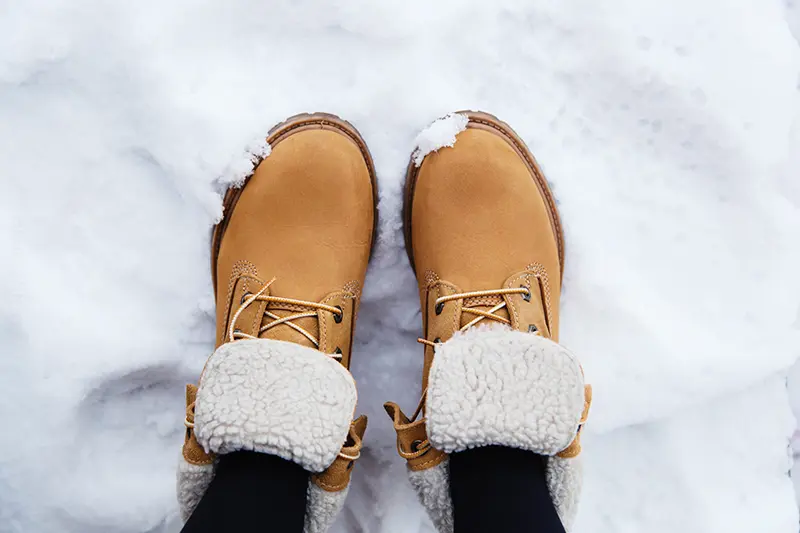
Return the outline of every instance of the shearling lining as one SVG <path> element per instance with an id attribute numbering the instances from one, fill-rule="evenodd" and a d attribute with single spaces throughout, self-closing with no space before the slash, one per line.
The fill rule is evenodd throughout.
<path id="1" fill-rule="evenodd" d="M 486 445 L 500 445 L 523 449 L 549 456 L 564 450 L 576 436 L 584 406 L 584 379 L 578 360 L 560 345 L 540 336 L 495 327 L 475 329 L 454 337 L 438 347 L 430 372 L 427 399 L 427 429 L 431 442 L 435 447 L 448 453 Z"/>
<path id="2" fill-rule="evenodd" d="M 221 346 L 208 360 L 199 386 L 195 414 L 195 430 L 198 441 L 207 452 L 220 454 L 243 450 L 272 454 L 294 462 L 315 473 L 325 470 L 334 460 L 346 439 L 356 404 L 356 385 L 350 373 L 335 360 L 313 349 L 287 342 L 260 339 L 239 341 Z"/>

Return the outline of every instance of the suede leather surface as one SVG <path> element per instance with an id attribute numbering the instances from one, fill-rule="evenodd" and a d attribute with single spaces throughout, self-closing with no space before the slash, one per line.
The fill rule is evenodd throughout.
<path id="1" fill-rule="evenodd" d="M 348 362 L 354 317 L 370 253 L 373 234 L 374 214 L 372 181 L 366 152 L 351 137 L 329 125 L 312 125 L 279 136 L 272 146 L 272 153 L 260 163 L 240 194 L 227 220 L 216 263 L 217 327 L 217 345 L 224 343 L 231 316 L 239 306 L 242 296 L 256 291 L 272 278 L 277 279 L 269 289 L 270 295 L 317 302 L 337 293 L 338 299 L 334 304 L 345 308 L 345 321 L 328 325 L 326 332 L 336 338 L 325 343 L 330 352 L 340 347 Z M 288 326 L 280 325 L 263 333 L 261 337 L 292 342 L 312 347 L 310 341 Z M 241 330 L 240 322 L 247 327 L 263 315 L 263 307 L 253 303 L 236 325 Z M 320 335 L 319 320 L 309 317 L 294 322 L 316 336 Z M 279 316 L 285 316 L 297 310 L 270 304 L 270 310 Z"/>
<path id="2" fill-rule="evenodd" d="M 518 294 L 504 296 L 507 307 L 495 313 L 512 321 L 512 327 L 521 331 L 535 330 L 554 341 L 558 341 L 559 307 L 562 267 L 559 250 L 561 236 L 559 219 L 540 169 L 530 151 L 507 125 L 486 114 L 468 113 L 469 121 L 466 129 L 457 135 L 455 145 L 427 154 L 416 172 L 410 175 L 410 216 L 407 220 L 413 259 L 419 285 L 425 338 L 430 341 L 445 341 L 473 318 L 474 314 L 462 313 L 462 306 L 469 303 L 461 300 L 447 302 L 436 314 L 435 301 L 439 297 L 460 292 L 523 287 L 530 289 L 530 300 Z M 426 345 L 422 387 L 427 387 L 427 378 L 433 358 L 433 348 Z M 491 308 L 491 303 L 476 306 L 485 312 Z"/>
<path id="3" fill-rule="evenodd" d="M 367 416 L 362 416 L 352 422 L 347 438 L 339 454 L 325 471 L 311 476 L 311 483 L 328 492 L 336 492 L 344 490 L 348 487 L 356 460 L 360 455 L 363 444 L 363 439 L 367 426 Z"/>
<path id="4" fill-rule="evenodd" d="M 539 262 L 555 273 L 560 271 L 556 242 L 546 204 L 526 163 L 504 137 L 489 130 L 474 128 L 469 127 L 458 135 L 455 145 L 428 155 L 421 165 L 414 190 L 412 218 L 412 240 L 417 273 L 431 272 L 466 291 L 499 288 L 511 274 L 525 269 L 530 263 Z"/>

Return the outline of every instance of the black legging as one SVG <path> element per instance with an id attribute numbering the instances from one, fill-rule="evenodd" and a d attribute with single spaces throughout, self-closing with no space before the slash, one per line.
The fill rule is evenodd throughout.
<path id="1" fill-rule="evenodd" d="M 451 492 L 453 504 L 456 533 L 483 533 L 497 531 L 508 533 L 565 533 L 547 490 L 543 457 L 522 450 L 500 447 L 485 447 L 452 454 L 450 461 Z M 181 533 L 303 533 L 308 474 L 298 465 L 274 456 L 250 452 L 238 452 L 222 456 L 219 460 L 215 477 L 192 515 Z"/>
<path id="2" fill-rule="evenodd" d="M 545 477 L 545 457 L 519 449 L 493 446 L 469 450 L 450 455 L 450 481 L 456 533 L 482 533 L 493 532 L 516 533 L 565 533 L 550 496 Z"/>

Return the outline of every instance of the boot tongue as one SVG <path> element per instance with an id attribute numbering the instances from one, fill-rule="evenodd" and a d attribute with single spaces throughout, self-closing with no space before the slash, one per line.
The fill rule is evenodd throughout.
<path id="1" fill-rule="evenodd" d="M 293 324 L 302 328 L 315 338 L 319 340 L 319 319 L 315 316 L 297 319 L 277 325 L 259 334 L 259 338 L 289 342 L 313 348 L 317 348 L 307 337 L 296 330 L 289 324 Z M 299 279 L 294 279 L 288 275 L 275 277 L 269 289 L 269 294 L 273 296 L 315 302 L 323 297 L 319 288 L 310 283 L 301 283 Z M 269 312 L 282 318 L 288 316 L 315 311 L 307 307 L 277 302 L 270 302 L 264 312 Z M 264 314 L 261 323 L 262 328 L 277 319 Z"/>
<path id="2" fill-rule="evenodd" d="M 491 313 L 512 322 L 512 328 L 525 332 L 537 333 L 549 338 L 550 334 L 545 311 L 545 303 L 542 298 L 542 293 L 537 281 L 530 286 L 530 297 L 524 301 L 521 296 L 512 296 L 517 303 L 515 307 L 516 311 L 514 319 L 511 317 L 507 305 Z M 463 299 L 462 309 L 471 308 L 489 312 L 497 305 L 504 301 L 503 296 L 486 296 Z M 479 316 L 468 312 L 462 312 L 460 327 L 462 328 Z M 499 322 L 485 317 L 475 325 L 495 323 Z M 509 286 L 508 281 L 504 286 Z"/>
<path id="3" fill-rule="evenodd" d="M 502 296 L 486 296 L 482 297 L 466 298 L 462 303 L 462 309 L 469 308 L 489 312 L 497 305 L 503 302 Z M 475 319 L 480 315 L 462 311 L 460 327 L 464 327 Z M 506 307 L 493 312 L 493 314 L 509 320 L 510 316 Z M 497 321 L 488 318 L 484 318 L 476 324 L 489 324 Z"/>
<path id="4" fill-rule="evenodd" d="M 265 331 L 259 335 L 259 338 L 284 341 L 298 344 L 316 349 L 317 348 L 309 339 L 289 325 L 289 323 L 295 324 L 305 330 L 317 339 L 319 338 L 319 320 L 315 317 L 307 317 L 286 322 L 275 326 Z M 307 308 L 303 310 L 282 304 L 271 304 L 266 310 L 280 317 L 284 317 L 304 312 L 310 312 L 311 310 Z M 262 327 L 276 320 L 268 316 L 264 315 L 262 322 Z"/>

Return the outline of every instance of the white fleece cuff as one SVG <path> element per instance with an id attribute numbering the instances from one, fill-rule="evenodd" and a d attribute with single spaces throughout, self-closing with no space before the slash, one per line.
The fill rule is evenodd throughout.
<path id="1" fill-rule="evenodd" d="M 426 428 L 431 444 L 437 449 L 450 453 L 481 446 L 498 445 L 524 449 L 547 457 L 546 477 L 550 494 L 565 529 L 569 531 L 575 518 L 582 485 L 582 471 L 580 457 L 561 458 L 556 455 L 568 447 L 577 434 L 586 399 L 583 374 L 577 359 L 560 345 L 540 336 L 496 327 L 473 329 L 455 336 L 437 348 L 429 376 L 426 404 Z M 453 533 L 453 520 L 447 460 L 433 468 L 409 472 L 411 483 L 439 533 Z"/>
<path id="2" fill-rule="evenodd" d="M 427 429 L 430 440 L 434 447 L 449 453 L 485 445 L 500 445 L 528 450 L 542 455 L 551 456 L 567 448 L 577 434 L 585 398 L 583 373 L 577 359 L 563 347 L 543 337 L 504 328 L 475 328 L 452 338 L 438 347 L 430 370 L 426 403 Z"/>
<path id="3" fill-rule="evenodd" d="M 355 382 L 349 372 L 340 363 L 316 350 L 287 342 L 260 339 L 239 341 L 222 345 L 209 359 L 201 378 L 195 409 L 195 433 L 200 444 L 207 452 L 222 454 L 242 450 L 248 450 L 275 455 L 294 462 L 311 472 L 322 472 L 333 462 L 347 438 L 357 399 Z"/>

